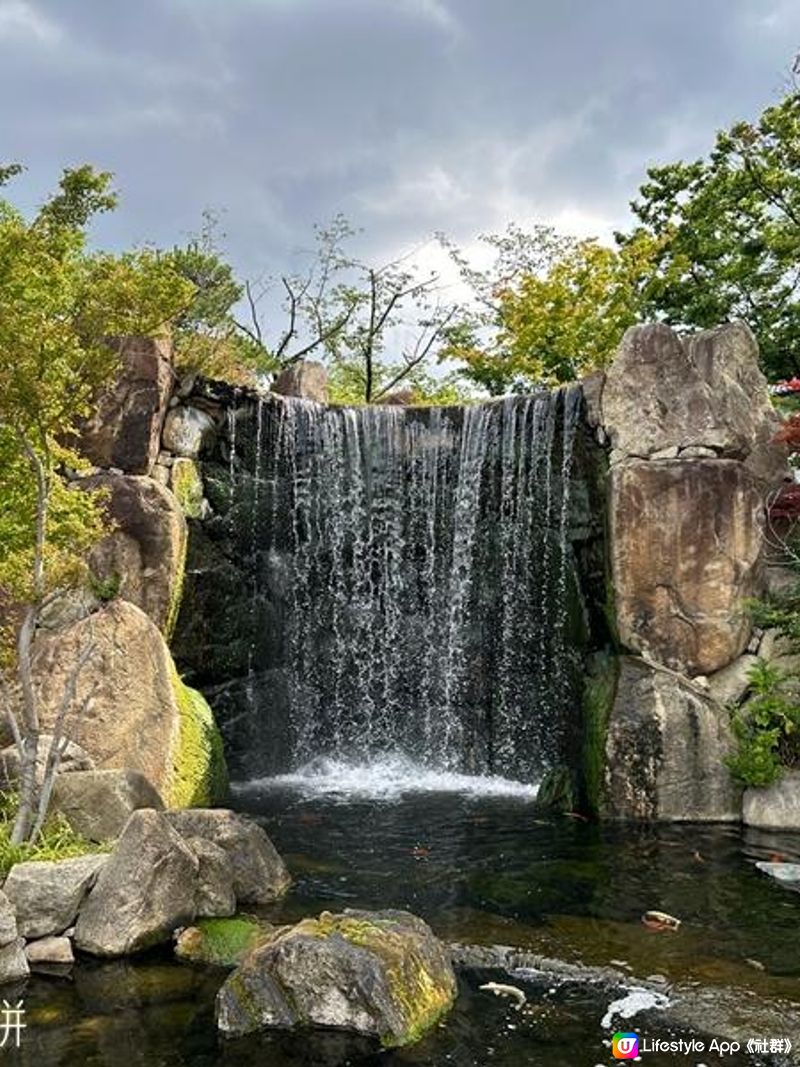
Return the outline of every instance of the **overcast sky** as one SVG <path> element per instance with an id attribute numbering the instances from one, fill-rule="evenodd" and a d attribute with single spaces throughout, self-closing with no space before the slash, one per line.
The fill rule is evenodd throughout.
<path id="1" fill-rule="evenodd" d="M 0 0 L 0 160 L 24 162 L 30 170 L 13 195 L 31 206 L 47 192 L 64 166 L 87 161 L 114 172 L 123 204 L 96 228 L 97 241 L 114 248 L 148 240 L 168 246 L 198 229 L 204 207 L 223 212 L 229 254 L 245 275 L 291 267 L 298 249 L 307 248 L 312 225 L 342 211 L 366 230 L 365 251 L 381 258 L 421 242 L 438 229 L 469 245 L 478 232 L 503 229 L 508 222 L 550 221 L 574 233 L 606 236 L 627 218 L 627 205 L 649 164 L 704 153 L 717 128 L 741 117 L 753 117 L 778 96 L 800 39 L 800 0 L 134 0 Z"/>

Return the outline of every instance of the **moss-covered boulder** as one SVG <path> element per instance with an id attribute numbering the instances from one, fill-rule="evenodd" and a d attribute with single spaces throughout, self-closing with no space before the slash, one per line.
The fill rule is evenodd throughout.
<path id="1" fill-rule="evenodd" d="M 178 932 L 175 941 L 175 954 L 179 959 L 189 962 L 231 968 L 236 966 L 250 953 L 274 938 L 279 929 L 266 921 L 253 916 L 237 915 L 225 918 L 211 918 L 201 919 L 197 923 Z"/>
<path id="2" fill-rule="evenodd" d="M 341 914 L 322 913 L 317 919 L 306 919 L 250 953 L 226 981 L 216 998 L 217 1026 L 228 1034 L 244 1034 L 264 1028 L 331 1027 L 375 1037 L 387 1048 L 417 1042 L 451 1007 L 456 995 L 456 980 L 447 950 L 422 920 L 403 911 L 362 912 L 348 910 Z"/>
<path id="3" fill-rule="evenodd" d="M 89 754 L 97 769 L 132 769 L 147 777 L 169 808 L 211 804 L 221 799 L 226 791 L 226 773 L 221 740 L 210 709 L 202 695 L 182 683 L 161 631 L 140 608 L 123 600 L 114 600 L 97 612 L 57 632 L 42 632 L 37 639 L 34 658 L 34 673 L 43 731 L 51 730 L 57 716 L 64 687 L 82 650 L 92 644 L 94 652 L 77 679 L 76 703 L 80 705 L 92 693 L 84 712 L 68 723 L 68 734 Z"/>

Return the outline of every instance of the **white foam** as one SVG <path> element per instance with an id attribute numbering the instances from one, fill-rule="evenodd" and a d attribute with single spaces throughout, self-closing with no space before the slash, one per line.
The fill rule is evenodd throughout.
<path id="1" fill-rule="evenodd" d="M 474 797 L 509 797 L 532 801 L 537 795 L 538 785 L 526 784 L 496 776 L 481 777 L 431 769 L 419 765 L 403 755 L 388 755 L 365 764 L 352 763 L 332 758 L 318 758 L 291 773 L 234 784 L 233 789 L 239 793 L 269 790 L 292 789 L 309 796 L 323 795 L 342 800 L 357 799 L 398 800 L 407 795 L 421 793 L 454 793 Z"/>
<path id="2" fill-rule="evenodd" d="M 609 1005 L 606 1013 L 601 1022 L 601 1027 L 605 1029 L 610 1028 L 615 1017 L 627 1020 L 644 1011 L 668 1007 L 669 999 L 663 995 L 641 987 L 634 987 L 624 997 L 614 1001 Z"/>

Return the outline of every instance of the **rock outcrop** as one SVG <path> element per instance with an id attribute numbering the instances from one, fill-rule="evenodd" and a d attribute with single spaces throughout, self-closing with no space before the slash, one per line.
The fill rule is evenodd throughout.
<path id="1" fill-rule="evenodd" d="M 301 361 L 282 370 L 271 386 L 271 391 L 279 395 L 302 398 L 324 404 L 328 402 L 328 373 L 322 364 L 311 361 Z"/>
<path id="2" fill-rule="evenodd" d="M 152 810 L 139 810 L 132 815 L 80 912 L 75 929 L 75 944 L 79 949 L 100 957 L 118 957 L 138 952 L 170 939 L 175 929 L 191 923 L 195 916 L 198 861 L 191 850 L 171 826 L 163 813 Z"/>
<path id="3" fill-rule="evenodd" d="M 41 702 L 43 728 L 51 727 L 57 713 L 65 682 L 82 650 L 93 646 L 93 651 L 77 682 L 77 706 L 91 694 L 86 710 L 67 722 L 66 734 L 90 754 L 98 769 L 131 769 L 145 776 L 168 805 L 179 807 L 214 802 L 227 788 L 221 743 L 210 709 L 200 694 L 182 684 L 162 635 L 152 621 L 136 605 L 117 599 L 93 615 L 60 632 L 42 634 L 37 641 L 34 658 L 35 683 Z"/>
<path id="4" fill-rule="evenodd" d="M 82 479 L 79 484 L 90 490 L 103 490 L 108 495 L 105 506 L 113 531 L 91 551 L 89 563 L 93 573 L 104 582 L 113 584 L 118 595 L 141 608 L 165 634 L 170 635 L 178 612 L 187 547 L 187 532 L 184 514 L 175 496 L 151 478 L 101 474 Z"/>
<path id="5" fill-rule="evenodd" d="M 145 776 L 131 769 L 105 769 L 59 774 L 53 790 L 52 808 L 62 814 L 74 832 L 91 841 L 102 842 L 114 840 L 119 836 L 133 811 L 145 808 L 162 809 L 163 804 L 159 794 Z"/>
<path id="6" fill-rule="evenodd" d="M 243 1034 L 269 1027 L 286 1028 L 313 1026 L 349 1030 L 379 1039 L 385 1047 L 408 1045 L 423 1036 L 452 1006 L 456 993 L 455 978 L 447 949 L 420 918 L 400 911 L 370 912 L 347 911 L 339 915 L 324 913 L 317 919 L 307 919 L 251 953 L 225 982 L 217 997 L 216 1012 L 218 1027 L 227 1034 Z"/>
<path id="7" fill-rule="evenodd" d="M 100 399 L 95 416 L 82 428 L 78 445 L 80 451 L 94 464 L 100 467 L 116 468 L 130 474 L 150 474 L 160 447 L 160 437 L 173 380 L 169 342 L 146 337 L 126 337 L 112 342 L 119 352 L 120 370 L 115 385 Z"/>
<path id="8" fill-rule="evenodd" d="M 216 431 L 216 423 L 212 416 L 205 411 L 191 405 L 183 405 L 172 408 L 167 415 L 162 436 L 163 447 L 177 456 L 197 459 L 204 450 L 212 444 Z"/>
<path id="9" fill-rule="evenodd" d="M 747 647 L 752 627 L 744 604 L 760 591 L 763 499 L 753 475 L 739 461 L 711 459 L 655 461 L 632 460 L 616 466 L 611 473 L 610 545 L 619 637 L 626 648 L 688 675 L 707 674 L 725 667 Z"/>
<path id="10" fill-rule="evenodd" d="M 29 940 L 61 934 L 74 923 L 84 899 L 95 884 L 108 859 L 107 855 L 89 855 L 57 861 L 30 861 L 17 864 L 11 869 L 3 888 L 5 895 L 14 907 L 19 934 Z"/>
<path id="11" fill-rule="evenodd" d="M 623 657 L 615 699 L 608 724 L 605 752 L 604 814 L 611 819 L 670 821 L 739 821 L 742 797 L 723 761 L 733 748 L 728 712 L 708 697 L 703 690 L 674 672 L 630 657 Z"/>
<path id="12" fill-rule="evenodd" d="M 283 895 L 292 881 L 285 864 L 267 835 L 252 819 L 225 809 L 193 809 L 182 811 L 168 811 L 166 817 L 177 832 L 189 842 L 196 838 L 206 839 L 221 848 L 227 855 L 233 871 L 233 886 L 237 901 L 242 904 L 270 904 Z"/>
<path id="13" fill-rule="evenodd" d="M 682 339 L 670 328 L 660 323 L 629 328 L 606 375 L 601 398 L 602 423 L 612 445 L 612 462 L 630 457 L 656 459 L 674 450 L 676 456 L 691 449 L 696 459 L 701 448 L 715 455 L 747 462 L 753 471 L 771 481 L 780 478 L 785 467 L 785 452 L 768 443 L 781 423 L 770 403 L 766 380 L 759 367 L 757 342 L 745 323 L 735 322 Z"/>

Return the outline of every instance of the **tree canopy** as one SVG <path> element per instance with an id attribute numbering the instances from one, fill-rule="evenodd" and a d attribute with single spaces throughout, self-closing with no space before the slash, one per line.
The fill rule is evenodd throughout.
<path id="1" fill-rule="evenodd" d="M 617 236 L 623 250 L 646 235 L 655 240 L 656 258 L 644 290 L 643 313 L 679 327 L 710 327 L 738 317 L 748 322 L 759 340 L 764 368 L 774 378 L 800 372 L 798 333 L 800 326 L 800 94 L 791 91 L 781 102 L 767 108 L 756 122 L 742 121 L 719 133 L 708 158 L 653 167 L 632 206 L 637 223 L 630 234 Z"/>

